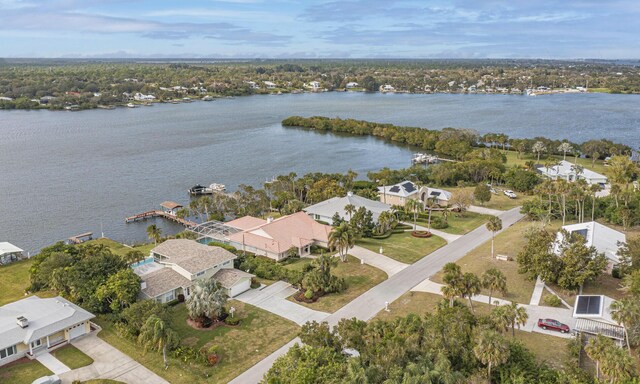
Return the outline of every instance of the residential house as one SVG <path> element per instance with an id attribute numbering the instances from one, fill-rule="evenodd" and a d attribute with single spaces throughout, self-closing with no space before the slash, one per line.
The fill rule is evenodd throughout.
<path id="1" fill-rule="evenodd" d="M 571 182 L 581 179 L 585 180 L 589 185 L 598 184 L 603 186 L 608 182 L 607 177 L 603 175 L 585 168 L 580 171 L 573 163 L 563 160 L 558 164 L 550 167 L 542 166 L 538 166 L 537 169 L 542 175 L 553 180 L 562 179 Z"/>
<path id="2" fill-rule="evenodd" d="M 0 242 L 0 265 L 4 265 L 7 264 L 24 259 L 26 257 L 23 250 L 12 244 L 8 242 Z"/>
<path id="3" fill-rule="evenodd" d="M 345 210 L 346 205 L 352 205 L 357 209 L 363 207 L 367 210 L 372 212 L 373 220 L 377 221 L 381 213 L 387 211 L 391 211 L 391 205 L 372 200 L 356 195 L 349 191 L 345 197 L 335 197 L 305 208 L 304 210 L 308 215 L 314 219 L 328 223 L 332 223 L 333 216 L 337 213 L 342 220 L 349 221 L 350 216 Z"/>
<path id="4" fill-rule="evenodd" d="M 346 85 L 346 89 L 351 89 L 356 88 L 360 85 L 356 82 L 348 82 Z"/>
<path id="5" fill-rule="evenodd" d="M 2 96 L 4 97 L 0 97 L 0 101 L 11 101 L 14 99 L 10 97 L 6 97 Z"/>
<path id="6" fill-rule="evenodd" d="M 321 87 L 321 83 L 318 81 L 311 81 L 308 86 L 311 88 L 315 91 L 320 89 Z"/>
<path id="7" fill-rule="evenodd" d="M 135 273 L 139 275 L 142 281 L 141 286 L 141 296 L 146 299 L 152 299 L 162 303 L 173 301 L 181 294 L 187 299 L 191 293 L 191 288 L 198 280 L 211 279 L 218 281 L 227 291 L 228 297 L 234 297 L 249 289 L 253 275 L 236 269 L 233 265 L 236 255 L 220 247 L 210 246 L 186 239 L 170 239 L 160 244 L 151 250 L 150 258 L 133 266 Z"/>
<path id="8" fill-rule="evenodd" d="M 247 216 L 225 223 L 227 227 L 235 228 L 237 232 L 227 235 L 226 241 L 237 249 L 250 252 L 268 257 L 278 261 L 288 258 L 288 252 L 291 248 L 295 248 L 300 256 L 305 256 L 311 254 L 311 246 L 319 246 L 328 247 L 328 237 L 332 229 L 330 226 L 318 223 L 302 211 L 294 214 L 274 219 L 265 220 L 258 218 Z"/>
<path id="9" fill-rule="evenodd" d="M 268 89 L 274 89 L 278 86 L 276 84 L 270 81 L 264 81 L 265 87 Z"/>
<path id="10" fill-rule="evenodd" d="M 580 234 L 585 240 L 585 245 L 589 247 L 594 246 L 599 253 L 603 253 L 608 260 L 610 269 L 621 262 L 617 254 L 621 244 L 627 241 L 625 234 L 594 221 L 588 222 L 562 226 L 562 229 L 569 233 L 569 235 Z M 564 239 L 563 231 L 558 232 L 556 241 L 554 247 L 554 252 L 560 255 L 560 245 Z"/>
<path id="11" fill-rule="evenodd" d="M 384 84 L 386 85 L 381 85 L 379 89 L 381 93 L 382 92 L 395 92 L 395 88 L 392 86 L 388 84 Z"/>
<path id="12" fill-rule="evenodd" d="M 254 89 L 258 89 L 260 88 L 259 85 L 258 85 L 253 81 L 245 81 L 245 82 L 250 88 Z"/>
<path id="13" fill-rule="evenodd" d="M 611 298 L 603 295 L 578 295 L 575 301 L 575 305 L 573 311 L 573 318 L 577 319 L 575 325 L 575 330 L 592 335 L 603 335 L 618 341 L 618 345 L 624 343 L 625 339 L 625 328 L 612 319 L 610 305 L 616 301 Z"/>
<path id="14" fill-rule="evenodd" d="M 425 203 L 430 200 L 441 206 L 448 206 L 452 195 L 450 192 L 440 189 L 427 187 L 425 186 L 420 188 L 414 183 L 410 181 L 404 181 L 397 184 L 389 186 L 383 186 L 378 188 L 380 201 L 392 205 L 404 206 L 406 202 L 411 199 L 415 200 L 419 200 Z"/>
<path id="15" fill-rule="evenodd" d="M 49 298 L 43 298 L 32 296 L 0 307 L 0 366 L 7 364 L 26 356 L 30 359 L 34 359 L 38 355 L 52 351 L 83 335 L 88 334 L 91 330 L 90 320 L 96 316 L 61 297 Z"/>
<path id="16" fill-rule="evenodd" d="M 154 100 L 156 99 L 154 95 L 151 94 L 147 95 L 138 92 L 134 94 L 133 99 L 139 101 L 149 101 Z"/>

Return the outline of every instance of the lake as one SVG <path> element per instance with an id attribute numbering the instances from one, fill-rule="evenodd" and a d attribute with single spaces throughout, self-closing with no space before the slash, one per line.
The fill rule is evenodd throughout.
<path id="1" fill-rule="evenodd" d="M 155 223 L 162 226 L 165 233 L 174 233 L 181 228 L 158 219 L 134 224 L 124 224 L 124 217 L 159 207 L 165 199 L 188 204 L 187 189 L 195 184 L 224 183 L 231 191 L 242 183 L 257 186 L 274 176 L 291 172 L 343 172 L 351 168 L 365 178 L 366 172 L 384 167 L 400 168 L 410 165 L 411 149 L 389 144 L 373 138 L 340 136 L 282 127 L 279 122 L 289 115 L 342 117 L 430 128 L 456 127 L 476 129 L 480 133 L 503 132 L 512 137 L 535 137 L 566 138 L 580 142 L 593 138 L 608 138 L 637 148 L 640 144 L 640 96 L 597 94 L 572 94 L 531 97 L 516 95 L 430 95 L 342 93 L 333 92 L 317 94 L 255 96 L 186 104 L 73 112 L 51 111 L 0 111 L 0 241 L 9 241 L 32 253 L 44 246 L 88 230 L 127 243 L 146 241 L 146 226 Z"/>

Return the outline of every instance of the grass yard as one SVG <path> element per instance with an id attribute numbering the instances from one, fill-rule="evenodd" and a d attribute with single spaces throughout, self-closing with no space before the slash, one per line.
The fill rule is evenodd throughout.
<path id="1" fill-rule="evenodd" d="M 471 212 L 466 212 L 461 217 L 460 214 L 454 212 L 450 212 L 447 218 L 448 226 L 449 227 L 439 230 L 443 232 L 458 235 L 463 235 L 485 224 L 489 220 L 490 216 Z M 418 224 L 426 228 L 428 224 L 428 219 L 419 218 L 417 221 Z M 442 212 L 434 211 L 431 217 L 442 217 Z"/>
<path id="2" fill-rule="evenodd" d="M 0 367 L 0 383 L 24 384 L 28 384 L 37 379 L 44 376 L 52 375 L 53 373 L 42 364 L 36 360 L 28 360 L 27 358 L 23 358 L 6 366 Z"/>
<path id="3" fill-rule="evenodd" d="M 608 274 L 603 274 L 594 281 L 586 284 L 583 288 L 583 295 L 605 295 L 617 300 L 622 298 L 625 294 L 620 290 L 622 281 L 621 279 L 617 279 Z M 576 291 L 567 291 L 554 284 L 548 284 L 550 288 L 554 290 L 558 295 L 570 305 L 574 306 L 577 293 Z"/>
<path id="4" fill-rule="evenodd" d="M 221 360 L 216 366 L 212 367 L 191 363 L 186 363 L 169 355 L 169 369 L 165 371 L 161 353 L 152 352 L 142 353 L 140 347 L 132 341 L 121 338 L 115 331 L 113 324 L 104 317 L 100 316 L 95 321 L 104 329 L 97 335 L 173 384 L 182 384 L 220 382 L 220 383 L 229 381 L 291 340 L 296 336 L 299 328 L 296 324 L 263 310 L 231 299 L 228 305 L 236 308 L 235 316 L 243 319 L 240 325 L 235 327 L 223 326 L 210 330 L 196 330 L 186 324 L 187 312 L 184 304 L 177 305 L 172 315 L 172 327 L 179 335 L 183 344 L 198 348 L 205 345 L 216 345 L 220 348 Z"/>
<path id="5" fill-rule="evenodd" d="M 0 306 L 15 301 L 24 297 L 24 291 L 30 286 L 29 273 L 29 269 L 33 263 L 33 259 L 19 261 L 8 265 L 0 266 Z"/>
<path id="6" fill-rule="evenodd" d="M 463 272 L 473 272 L 479 276 L 486 270 L 494 267 L 502 271 L 505 275 L 507 279 L 507 294 L 503 295 L 497 292 L 492 295 L 495 297 L 527 304 L 529 303 L 535 285 L 535 281 L 530 281 L 518 273 L 518 265 L 516 261 L 500 261 L 491 257 L 491 240 L 474 249 L 456 263 L 461 266 Z M 514 259 L 519 251 L 525 245 L 526 241 L 524 236 L 527 228 L 534 224 L 530 222 L 524 221 L 520 221 L 496 236 L 495 241 L 495 254 L 505 255 Z M 442 278 L 442 273 L 439 272 L 430 279 L 439 283 L 443 283 Z M 489 291 L 483 290 L 482 293 L 488 295 Z"/>
<path id="7" fill-rule="evenodd" d="M 536 163 L 544 165 L 547 161 L 559 161 L 563 160 L 563 155 L 546 155 L 542 154 L 539 161 L 537 161 L 537 155 L 533 154 L 523 154 L 519 160 L 515 151 L 506 151 L 507 161 L 507 166 L 512 166 L 517 165 L 524 166 L 529 161 L 533 161 Z M 609 168 L 605 166 L 603 160 L 596 160 L 594 165 L 591 158 L 577 158 L 577 164 L 582 166 L 587 169 L 609 176 Z M 572 162 L 576 161 L 575 157 L 567 153 L 566 161 Z"/>
<path id="8" fill-rule="evenodd" d="M 491 200 L 487 202 L 482 205 L 478 202 L 475 202 L 474 205 L 481 206 L 486 208 L 505 211 L 522 205 L 525 201 L 535 198 L 532 196 L 528 196 L 521 193 L 517 193 L 517 198 L 512 199 L 503 194 L 501 190 L 496 194 L 491 194 Z M 448 188 L 448 190 L 455 194 L 455 193 L 463 190 L 467 190 L 473 193 L 475 187 L 457 187 L 455 188 Z M 502 190 L 509 189 L 505 186 L 496 186 Z M 451 218 L 452 215 L 448 216 Z"/>
<path id="9" fill-rule="evenodd" d="M 101 238 L 97 239 L 91 240 L 83 244 L 101 244 L 105 245 L 110 248 L 113 253 L 121 256 L 125 256 L 129 251 L 135 250 L 139 251 L 143 253 L 146 258 L 149 254 L 151 249 L 152 249 L 156 246 L 153 243 L 138 245 L 134 247 L 130 247 L 111 239 L 107 238 Z"/>
<path id="10" fill-rule="evenodd" d="M 366 264 L 362 265 L 359 259 L 349 255 L 346 263 L 339 261 L 337 267 L 332 268 L 332 273 L 339 277 L 345 278 L 348 286 L 346 291 L 339 293 L 334 293 L 323 296 L 316 303 L 309 303 L 299 302 L 291 297 L 287 299 L 297 304 L 302 305 L 315 310 L 333 313 L 363 293 L 388 278 L 385 272 Z M 302 265 L 300 267 L 305 264 L 298 263 L 294 266 Z"/>
<path id="11" fill-rule="evenodd" d="M 85 354 L 72 345 L 67 345 L 50 353 L 55 357 L 70 368 L 75 369 L 86 366 L 92 364 L 94 360 L 90 357 Z"/>
<path id="12" fill-rule="evenodd" d="M 411 236 L 411 232 L 406 232 L 399 234 L 393 234 L 389 237 L 385 239 L 363 238 L 357 241 L 356 244 L 372 251 L 378 253 L 381 247 L 383 248 L 383 254 L 400 262 L 411 264 L 447 244 L 445 240 L 437 236 L 433 236 L 429 238 L 418 238 Z"/>

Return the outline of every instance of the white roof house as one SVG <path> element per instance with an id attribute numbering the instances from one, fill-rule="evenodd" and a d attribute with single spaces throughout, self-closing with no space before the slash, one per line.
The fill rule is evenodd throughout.
<path id="1" fill-rule="evenodd" d="M 264 83 L 267 89 L 273 89 L 277 87 L 277 84 L 274 83 L 270 81 L 266 81 L 262 82 Z"/>
<path id="2" fill-rule="evenodd" d="M 420 190 L 420 199 L 425 202 L 427 199 L 431 199 L 440 205 L 446 206 L 453 195 L 451 192 L 444 190 L 436 188 L 426 187 L 422 187 Z"/>
<path id="3" fill-rule="evenodd" d="M 381 201 L 385 202 L 392 205 L 404 205 L 408 199 L 416 199 L 425 202 L 430 199 L 441 206 L 447 206 L 452 196 L 451 192 L 440 189 L 423 186 L 419 188 L 416 184 L 410 181 L 404 181 L 394 185 L 378 187 L 378 190 Z"/>
<path id="4" fill-rule="evenodd" d="M 0 366 L 25 356 L 32 358 L 42 352 L 47 352 L 66 344 L 71 340 L 90 332 L 90 320 L 96 316 L 61 297 L 49 298 L 40 298 L 36 296 L 32 296 L 0 307 Z"/>
<path id="5" fill-rule="evenodd" d="M 358 87 L 360 85 L 356 82 L 349 82 L 345 85 L 347 86 L 345 87 L 349 89 Z"/>
<path id="6" fill-rule="evenodd" d="M 607 337 L 617 340 L 621 342 L 625 340 L 625 335 L 624 328 L 612 319 L 611 310 L 611 304 L 615 302 L 612 298 L 602 295 L 577 295 L 573 311 L 573 318 L 577 318 L 575 327 L 577 331 L 596 335 L 601 334 Z"/>
<path id="7" fill-rule="evenodd" d="M 24 252 L 22 249 L 8 242 L 0 242 L 0 265 L 7 264 L 11 262 L 19 260 L 25 258 Z"/>
<path id="8" fill-rule="evenodd" d="M 404 181 L 394 185 L 378 187 L 379 193 L 384 194 L 382 193 L 392 196 L 404 197 L 405 198 L 411 197 L 417 194 L 419 190 L 415 183 L 408 181 Z"/>
<path id="9" fill-rule="evenodd" d="M 562 179 L 572 183 L 578 179 L 583 179 L 590 184 L 599 184 L 604 185 L 608 181 L 607 177 L 603 175 L 585 168 L 583 169 L 581 173 L 577 174 L 574 164 L 563 159 L 559 164 L 549 167 L 541 166 L 536 168 L 542 175 L 553 180 Z"/>
<path id="10" fill-rule="evenodd" d="M 571 234 L 579 234 L 585 238 L 586 246 L 591 247 L 595 247 L 599 253 L 603 253 L 611 263 L 616 264 L 620 262 L 617 253 L 621 243 L 626 242 L 626 238 L 625 234 L 596 222 L 588 222 L 563 226 L 562 228 Z M 563 239 L 563 232 L 558 232 L 554 250 L 556 254 L 560 254 L 560 245 Z"/>
<path id="11" fill-rule="evenodd" d="M 391 210 L 391 205 L 361 197 L 350 192 L 344 197 L 335 197 L 316 204 L 306 208 L 304 210 L 307 214 L 315 219 L 330 223 L 332 222 L 332 218 L 337 212 L 343 220 L 347 221 L 349 220 L 349 216 L 345 210 L 345 207 L 350 204 L 354 206 L 357 209 L 363 207 L 372 213 L 374 221 L 377 221 L 379 216 L 382 212 Z"/>

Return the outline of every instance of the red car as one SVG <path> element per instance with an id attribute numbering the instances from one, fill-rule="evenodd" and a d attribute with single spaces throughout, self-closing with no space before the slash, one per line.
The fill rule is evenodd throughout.
<path id="1" fill-rule="evenodd" d="M 541 328 L 546 330 L 546 329 L 558 331 L 564 333 L 568 333 L 570 332 L 570 328 L 569 326 L 558 321 L 553 319 L 539 319 L 537 325 Z"/>

